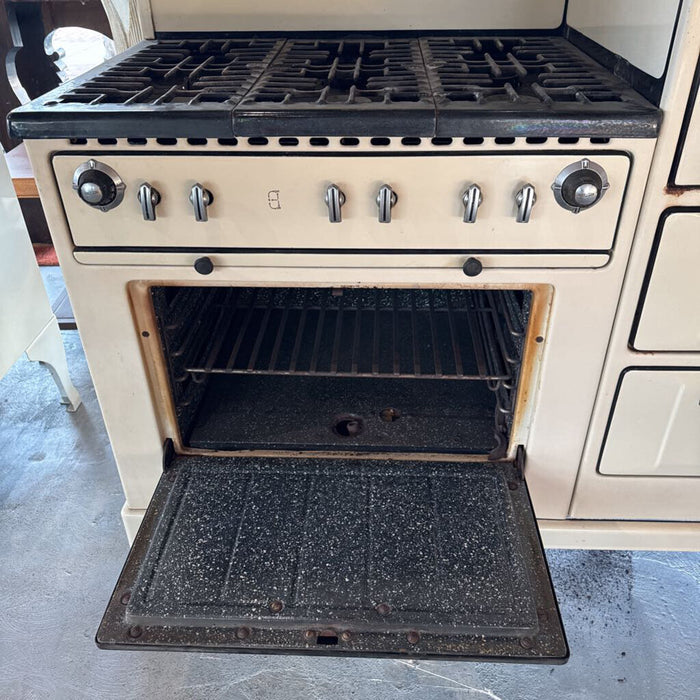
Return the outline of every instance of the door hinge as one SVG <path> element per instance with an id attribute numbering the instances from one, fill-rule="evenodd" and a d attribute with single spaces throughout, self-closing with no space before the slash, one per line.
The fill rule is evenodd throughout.
<path id="1" fill-rule="evenodd" d="M 519 476 L 522 481 L 524 478 L 525 464 L 526 458 L 526 454 L 524 446 L 522 444 L 517 447 L 515 456 L 514 465 Z"/>
<path id="2" fill-rule="evenodd" d="M 170 468 L 175 457 L 175 452 L 173 440 L 167 437 L 163 444 L 163 454 L 162 467 L 163 473 L 166 473 Z"/>

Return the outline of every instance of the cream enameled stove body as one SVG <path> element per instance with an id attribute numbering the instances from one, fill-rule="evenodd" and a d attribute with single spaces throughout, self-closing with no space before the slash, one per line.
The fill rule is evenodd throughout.
<path id="1" fill-rule="evenodd" d="M 631 367 L 690 370 L 700 366 L 700 352 L 673 348 L 631 349 L 629 341 L 660 216 L 668 206 L 700 207 L 699 189 L 667 190 L 700 45 L 700 1 L 679 4 L 631 0 L 569 0 L 568 17 L 571 25 L 659 79 L 666 69 L 661 140 L 626 139 L 529 142 L 522 137 L 505 144 L 490 138 L 475 146 L 454 138 L 449 144 L 404 145 L 399 136 L 377 146 L 365 137 L 351 147 L 334 137 L 321 147 L 302 137 L 292 150 L 271 137 L 268 144 L 178 141 L 174 146 L 157 142 L 40 140 L 26 142 L 126 494 L 123 516 L 129 538 L 133 538 L 161 473 L 164 441 L 178 438 L 156 362 L 158 333 L 145 301 L 149 285 L 531 288 L 537 296 L 509 455 L 521 444 L 525 446 L 527 481 L 546 546 L 700 549 L 700 476 L 685 461 L 684 473 L 641 474 L 620 458 L 640 427 L 633 419 L 601 469 L 598 463 L 621 374 Z M 299 2 L 292 16 L 277 3 L 240 3 L 234 15 L 221 0 L 209 0 L 206 13 L 197 6 L 156 0 L 136 3 L 143 32 L 225 29 L 255 30 L 441 28 L 557 28 L 566 9 L 563 0 L 480 3 L 413 4 L 410 17 L 403 3 L 342 5 Z M 604 198 L 594 207 L 575 216 L 557 205 L 551 186 L 562 168 L 586 159 L 604 166 L 611 184 Z M 74 169 L 91 158 L 112 167 L 126 182 L 125 202 L 104 214 L 79 201 L 71 185 Z M 526 183 L 534 186 L 538 196 L 529 224 L 515 223 L 515 195 Z M 195 222 L 188 195 L 197 182 L 213 193 L 208 222 Z M 144 222 L 135 193 L 147 181 L 161 193 L 155 221 Z M 461 194 L 471 183 L 480 185 L 484 198 L 475 224 L 464 224 Z M 377 222 L 376 191 L 387 183 L 399 195 L 389 225 Z M 341 224 L 330 224 L 323 194 L 334 183 L 345 193 Z M 478 277 L 466 277 L 461 265 L 472 255 L 484 266 Z M 192 264 L 206 254 L 215 265 L 211 275 L 198 274 Z"/>
<path id="2" fill-rule="evenodd" d="M 542 336 L 521 394 L 521 412 L 510 444 L 527 446 L 527 480 L 547 543 L 556 546 L 689 546 L 695 531 L 692 526 L 568 521 L 578 470 L 654 146 L 652 140 L 613 140 L 603 147 L 583 139 L 573 147 L 550 140 L 545 150 L 523 142 L 504 146 L 487 139 L 481 146 L 467 147 L 456 141 L 448 146 L 401 147 L 399 138 L 377 158 L 367 139 L 349 153 L 332 138 L 323 157 L 312 158 L 302 140 L 299 149 L 305 157 L 283 157 L 284 149 L 275 145 L 226 147 L 213 142 L 205 148 L 161 146 L 154 142 L 142 148 L 157 157 L 138 159 L 137 149 L 124 143 L 106 147 L 95 142 L 76 147 L 66 142 L 29 142 L 29 149 L 71 297 L 127 498 L 123 515 L 129 534 L 133 537 L 161 472 L 163 441 L 176 436 L 146 359 L 158 337 L 146 318 L 135 319 L 134 308 L 149 283 L 288 286 L 529 287 L 537 290 L 542 310 L 533 333 Z M 576 216 L 557 207 L 550 186 L 563 166 L 586 158 L 605 164 L 612 185 L 599 206 Z M 90 156 L 117 169 L 128 183 L 124 203 L 107 214 L 87 208 L 71 191 L 69 173 Z M 323 241 L 325 252 L 210 252 L 214 273 L 203 277 L 192 268 L 203 247 L 238 247 L 244 239 L 257 249 L 267 242 L 281 248 L 285 229 L 290 230 L 285 248 L 297 248 L 304 210 L 293 199 L 286 211 L 287 192 L 307 196 L 309 243 Z M 371 197 L 375 185 L 386 179 L 400 195 L 391 224 L 374 224 Z M 156 222 L 143 222 L 136 197 L 139 163 L 144 179 L 156 183 L 163 197 Z M 196 179 L 217 188 L 207 222 L 194 223 L 186 192 Z M 516 224 L 514 196 L 524 177 L 537 186 L 538 198 L 529 224 Z M 484 199 L 477 224 L 462 223 L 459 193 L 470 182 L 481 183 Z M 336 180 L 348 193 L 342 224 L 330 224 L 323 200 L 324 186 Z M 678 488 L 675 494 L 678 519 L 691 519 L 700 489 Z M 363 245 L 383 248 L 376 254 L 331 251 L 356 236 L 369 236 Z M 465 277 L 461 265 L 473 250 L 485 267 L 477 278 Z M 113 250 L 122 229 L 124 246 L 134 245 L 136 231 L 147 238 L 151 251 Z M 267 164 L 258 179 L 245 183 L 246 162 Z M 422 183 L 413 181 L 419 161 L 433 175 Z M 278 189 L 282 210 L 269 208 L 268 191 Z M 483 162 L 500 164 L 499 179 L 492 179 Z M 229 188 L 217 169 L 239 179 Z M 256 194 L 262 222 L 251 215 Z M 386 249 L 408 247 L 403 254 Z"/>

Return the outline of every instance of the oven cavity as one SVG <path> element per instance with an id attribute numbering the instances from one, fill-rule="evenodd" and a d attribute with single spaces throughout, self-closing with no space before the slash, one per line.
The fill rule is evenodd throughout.
<path id="1" fill-rule="evenodd" d="M 505 457 L 509 445 L 532 292 L 505 290 L 154 287 L 151 292 L 183 447 L 222 451 L 255 449 L 329 450 L 461 453 Z"/>

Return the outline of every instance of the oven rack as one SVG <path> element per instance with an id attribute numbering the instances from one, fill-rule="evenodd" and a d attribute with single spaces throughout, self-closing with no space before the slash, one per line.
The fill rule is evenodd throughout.
<path id="1" fill-rule="evenodd" d="M 189 322 L 181 327 L 171 324 L 170 355 L 177 365 L 176 381 L 203 381 L 209 374 L 240 374 L 476 380 L 486 380 L 493 391 L 514 389 L 521 358 L 524 331 L 522 302 L 510 291 L 495 293 L 489 290 L 362 290 L 235 288 L 217 290 L 202 300 L 195 323 L 188 313 Z M 185 297 L 191 293 L 183 289 L 183 304 Z"/>

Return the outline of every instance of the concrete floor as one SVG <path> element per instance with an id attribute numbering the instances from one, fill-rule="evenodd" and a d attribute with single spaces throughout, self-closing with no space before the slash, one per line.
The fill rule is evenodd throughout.
<path id="1" fill-rule="evenodd" d="M 700 556 L 696 554 L 640 552 L 549 551 L 548 555 L 571 648 L 571 662 L 561 667 L 380 660 L 98 651 L 92 639 L 128 548 L 118 513 L 124 499 L 77 332 L 63 333 L 75 383 L 85 404 L 74 416 L 64 411 L 47 370 L 21 359 L 0 383 L 0 648 L 0 698 L 184 698 L 231 699 L 356 698 L 533 700 L 598 698 L 668 700 L 700 698 Z"/>

